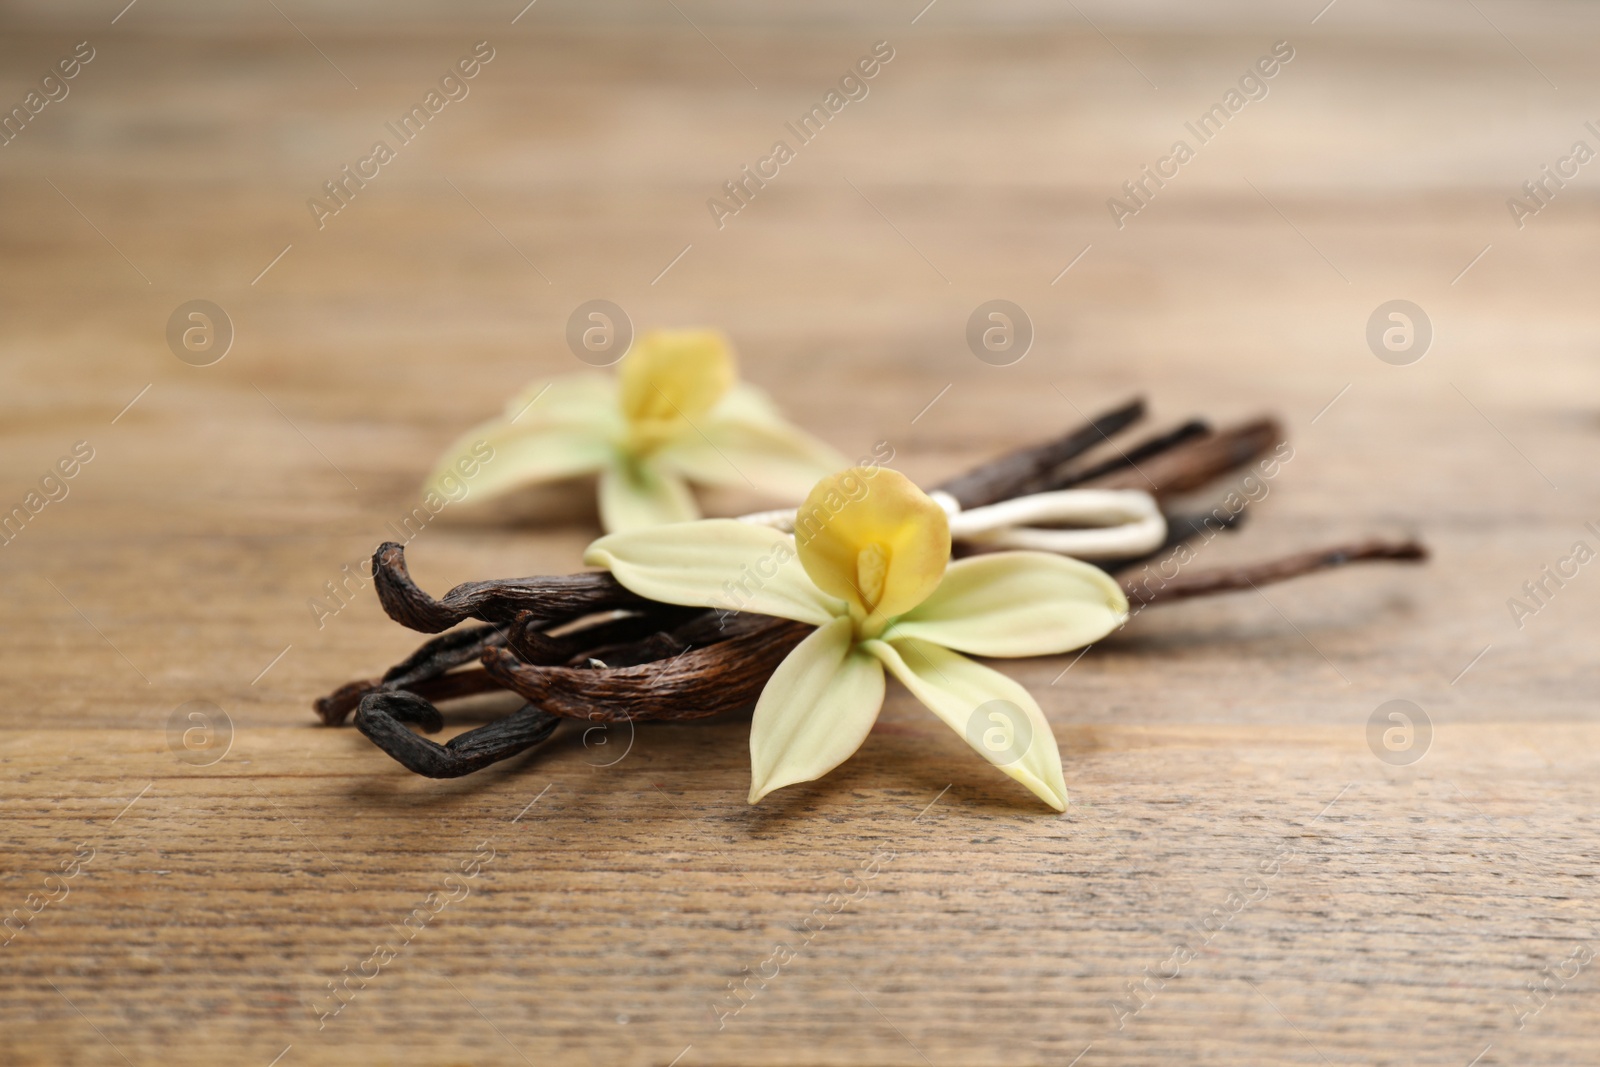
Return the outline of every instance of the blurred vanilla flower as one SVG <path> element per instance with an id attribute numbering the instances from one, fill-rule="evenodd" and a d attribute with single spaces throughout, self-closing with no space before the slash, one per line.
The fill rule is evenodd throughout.
<path id="1" fill-rule="evenodd" d="M 1027 690 L 1011 679 L 960 654 L 1013 657 L 1055 654 L 1088 645 L 1120 626 L 1129 608 L 1121 586 L 1101 569 L 1057 554 L 1028 551 L 999 552 L 950 563 L 950 533 L 945 511 L 898 471 L 854 467 L 819 481 L 797 513 L 794 536 L 748 521 L 712 520 L 609 535 L 591 545 L 584 562 L 608 569 L 624 587 L 656 601 L 715 608 L 734 595 L 749 610 L 817 626 L 776 669 L 757 702 L 751 729 L 752 803 L 777 788 L 822 777 L 854 753 L 869 734 L 883 703 L 886 667 L 923 703 L 981 754 L 1056 810 L 1066 810 L 1067 792 L 1052 728 Z"/>
<path id="2" fill-rule="evenodd" d="M 732 351 L 720 332 L 705 330 L 655 330 L 643 334 L 621 365 L 617 379 L 587 374 L 564 377 L 512 399 L 503 417 L 468 430 L 447 450 L 425 488 L 436 489 L 485 441 L 494 448 L 494 461 L 483 465 L 473 490 L 485 497 L 501 496 L 530 485 L 597 472 L 601 522 L 607 531 L 622 531 L 696 519 L 700 515 L 687 483 L 717 486 L 744 486 L 791 499 L 801 496 L 818 478 L 846 463 L 830 448 L 787 422 L 767 395 L 755 386 L 738 382 Z"/>

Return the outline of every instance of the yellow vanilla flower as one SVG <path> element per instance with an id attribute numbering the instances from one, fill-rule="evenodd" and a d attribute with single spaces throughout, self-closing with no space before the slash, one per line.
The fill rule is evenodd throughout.
<path id="1" fill-rule="evenodd" d="M 720 332 L 705 330 L 657 330 L 644 333 L 623 361 L 616 380 L 599 374 L 569 376 L 530 390 L 510 401 L 504 416 L 463 434 L 444 455 L 426 487 L 440 491 L 460 486 L 454 471 L 479 466 L 483 442 L 493 447 L 493 460 L 483 463 L 471 486 L 475 496 L 498 497 L 533 484 L 598 473 L 600 518 L 607 532 L 692 520 L 700 516 L 687 484 L 746 486 L 789 499 L 800 496 L 821 476 L 846 462 L 836 452 L 787 422 L 762 390 L 738 381 L 732 351 Z"/>
<path id="2" fill-rule="evenodd" d="M 1008 677 L 964 656 L 1019 657 L 1060 653 L 1090 644 L 1117 628 L 1127 618 L 1128 602 L 1118 583 L 1096 567 L 1055 554 L 1029 551 L 1000 552 L 949 563 L 950 535 L 945 512 L 904 476 L 892 470 L 852 468 L 819 481 L 797 513 L 794 535 L 738 520 L 711 520 L 606 536 L 591 545 L 584 562 L 607 569 L 632 592 L 666 603 L 758 612 L 817 626 L 780 664 L 758 698 L 751 729 L 752 803 L 777 788 L 822 777 L 854 753 L 865 740 L 882 706 L 886 669 L 983 756 L 1058 811 L 1068 804 L 1059 753 L 1048 721 L 1026 689 Z"/>

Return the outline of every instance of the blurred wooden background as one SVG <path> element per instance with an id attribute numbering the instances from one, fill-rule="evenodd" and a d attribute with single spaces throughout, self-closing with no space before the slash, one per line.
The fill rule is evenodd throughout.
<path id="1" fill-rule="evenodd" d="M 1594 7 L 1552 3 L 1139 5 L 928 5 L 533 4 L 212 6 L 108 3 L 8 5 L 0 13 L 0 105 L 11 109 L 83 40 L 95 56 L 0 154 L 0 509 L 17 505 L 79 440 L 94 456 L 0 553 L 7 696 L 0 708 L 1 916 L 0 1045 L 4 1064 L 1145 1064 L 1571 1064 L 1591 1058 L 1600 1030 L 1596 952 L 1597 572 L 1585 567 L 1518 628 L 1506 605 L 1600 521 L 1593 267 L 1600 223 L 1590 163 L 1519 230 L 1505 204 L 1600 122 Z M 1373 567 L 1151 612 L 1082 659 L 1011 663 L 1055 722 L 1075 806 L 1049 818 L 898 689 L 863 752 L 832 777 L 748 808 L 744 721 L 557 739 L 542 751 L 457 782 L 416 780 L 354 733 L 315 725 L 312 698 L 394 661 L 418 640 L 383 619 L 368 589 L 320 628 L 307 604 L 416 504 L 418 479 L 448 439 L 526 384 L 580 368 L 561 341 L 568 313 L 597 296 L 618 301 L 639 325 L 719 325 L 795 417 L 852 455 L 888 439 L 903 470 L 929 482 L 1139 392 L 1167 419 L 1278 413 L 1297 451 L 1244 531 L 1207 548 L 1206 563 L 1261 558 L 1367 533 L 1421 535 L 1437 553 L 1426 569 Z M 509 529 L 446 514 L 411 544 L 412 573 L 431 591 L 480 577 L 576 570 L 588 525 Z M 721 231 L 704 204 L 881 39 L 896 58 Z M 305 203 L 482 40 L 495 58 L 321 231 Z M 1295 58 L 1120 231 L 1105 204 L 1282 39 Z M 1027 358 L 1004 368 L 974 359 L 962 336 L 973 307 L 997 296 L 1022 305 L 1038 334 Z M 193 298 L 222 305 L 237 336 L 218 364 L 189 367 L 167 349 L 167 317 Z M 1424 307 L 1436 336 L 1421 362 L 1392 367 L 1367 350 L 1368 315 L 1397 297 Z M 1424 758 L 1395 767 L 1368 748 L 1368 717 L 1391 698 L 1417 702 L 1434 729 Z M 333 1017 L 328 984 L 358 970 L 432 892 L 453 899 Z M 234 728 L 225 759 L 188 763 L 169 723 L 188 701 L 217 704 Z M 832 916 L 734 1017 L 714 1010 L 819 908 Z M 480 842 L 495 860 L 461 881 Z"/>

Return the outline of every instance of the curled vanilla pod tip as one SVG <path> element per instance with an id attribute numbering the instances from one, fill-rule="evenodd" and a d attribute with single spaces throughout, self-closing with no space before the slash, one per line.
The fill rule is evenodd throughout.
<path id="1" fill-rule="evenodd" d="M 502 579 L 461 583 L 436 600 L 413 583 L 405 563 L 403 545 L 387 541 L 375 551 L 372 563 L 374 583 L 382 606 L 391 618 L 410 629 L 436 634 L 470 618 L 488 622 L 510 622 L 524 610 L 551 624 L 604 610 L 645 607 L 653 603 L 631 593 L 604 572 L 559 576 Z"/>
<path id="2" fill-rule="evenodd" d="M 540 744 L 553 733 L 561 719 L 529 704 L 501 720 L 462 734 L 441 745 L 410 730 L 407 724 L 415 724 L 432 733 L 443 727 L 442 717 L 433 704 L 414 693 L 403 690 L 374 691 L 363 697 L 356 717 L 356 727 L 370 740 L 411 771 L 432 778 L 452 778 L 469 774 Z"/>

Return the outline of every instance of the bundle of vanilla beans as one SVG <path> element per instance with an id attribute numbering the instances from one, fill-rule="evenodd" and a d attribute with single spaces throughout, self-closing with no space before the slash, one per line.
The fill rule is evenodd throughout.
<path id="1" fill-rule="evenodd" d="M 436 600 L 411 582 L 401 544 L 382 544 L 373 555 L 373 582 L 386 613 L 402 626 L 436 636 L 377 679 L 352 681 L 314 703 L 324 724 L 341 725 L 354 709 L 357 728 L 410 771 L 437 779 L 465 775 L 538 745 L 566 718 L 592 723 L 687 720 L 750 709 L 776 666 L 812 629 L 804 624 L 777 618 L 663 604 L 632 594 L 606 572 L 465 582 Z M 1238 567 L 1186 570 L 1171 563 L 1189 541 L 1237 526 L 1252 495 L 1230 492 L 1228 505 L 1197 514 L 1170 511 L 1167 502 L 1264 463 L 1284 438 L 1275 420 L 1261 419 L 1218 430 L 1197 419 L 1123 447 L 1113 439 L 1144 418 L 1144 402 L 1135 399 L 1056 439 L 1002 456 L 938 486 L 968 509 L 1039 492 L 1076 487 L 1143 489 L 1160 501 L 1168 522 L 1167 544 L 1145 557 L 1099 563 L 1121 579 L 1134 613 L 1153 603 L 1251 588 L 1351 562 L 1366 560 L 1421 561 L 1427 553 L 1416 541 L 1369 540 Z M 409 728 L 435 733 L 444 726 L 436 702 L 507 689 L 527 702 L 507 717 L 437 744 Z M 1149 564 L 1163 562 L 1155 582 Z M 480 625 L 450 629 L 470 619 Z"/>

